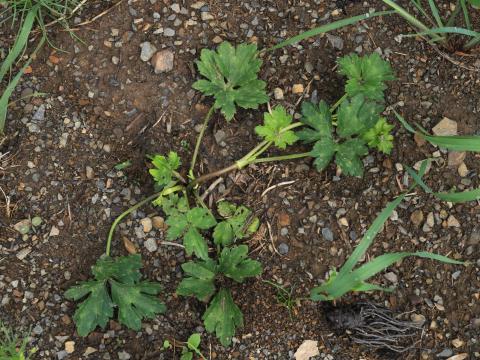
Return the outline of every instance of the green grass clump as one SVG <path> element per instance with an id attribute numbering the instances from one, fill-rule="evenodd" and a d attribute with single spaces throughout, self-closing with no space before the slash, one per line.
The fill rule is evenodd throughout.
<path id="1" fill-rule="evenodd" d="M 27 350 L 29 340 L 29 336 L 25 336 L 20 337 L 17 335 L 10 329 L 0 321 L 0 360 L 29 360 L 36 351 L 36 349 Z"/>
<path id="2" fill-rule="evenodd" d="M 73 0 L 0 0 L 0 3 L 3 7 L 0 13 L 0 26 L 7 22 L 11 23 L 12 28 L 18 26 L 18 31 L 14 43 L 0 67 L 0 83 L 13 67 L 21 58 L 25 52 L 28 43 L 36 27 L 40 30 L 41 36 L 34 51 L 31 55 L 36 54 L 43 45 L 45 41 L 49 42 L 47 34 L 47 28 L 55 24 L 59 24 L 64 28 L 69 30 L 68 19 L 87 1 Z M 23 65 L 16 75 L 10 78 L 0 97 L 0 134 L 3 133 L 10 97 L 31 60 L 32 55 Z"/>
<path id="3" fill-rule="evenodd" d="M 469 50 L 480 44 L 480 32 L 473 29 L 471 18 L 478 15 L 479 0 L 457 0 L 454 10 L 448 16 L 442 16 L 441 8 L 439 5 L 440 1 L 432 0 L 425 1 L 419 0 L 410 0 L 410 4 L 414 7 L 415 12 L 410 12 L 393 0 L 383 0 L 383 2 L 394 10 L 398 15 L 402 17 L 411 25 L 419 31 L 414 34 L 405 36 L 420 36 L 434 44 L 440 44 L 448 48 L 451 37 L 456 36 L 466 37 L 469 39 L 463 45 L 463 50 Z M 465 27 L 461 27 L 462 21 Z"/>

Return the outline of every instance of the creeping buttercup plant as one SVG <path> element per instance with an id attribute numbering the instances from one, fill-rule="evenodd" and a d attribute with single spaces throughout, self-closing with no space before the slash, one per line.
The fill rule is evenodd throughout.
<path id="1" fill-rule="evenodd" d="M 255 109 L 268 101 L 265 82 L 257 78 L 262 63 L 255 44 L 233 46 L 225 41 L 216 51 L 204 49 L 197 64 L 200 73 L 204 78 L 195 82 L 194 88 L 216 99 L 206 115 L 195 145 L 188 171 L 182 168 L 182 161 L 176 152 L 171 151 L 166 155 L 157 154 L 150 157 L 152 166 L 150 170 L 157 192 L 128 209 L 113 222 L 108 236 L 105 254 L 92 269 L 94 279 L 82 283 L 67 291 L 66 296 L 74 300 L 83 300 L 74 315 L 79 335 L 85 336 L 98 326 L 104 327 L 117 310 L 119 322 L 135 330 L 140 329 L 142 318 L 150 318 L 165 311 L 165 307 L 156 296 L 162 287 L 158 284 L 140 280 L 141 255 L 131 255 L 114 259 L 109 256 L 115 228 L 122 219 L 149 202 L 161 209 L 167 218 L 166 240 L 181 240 L 187 256 L 192 258 L 182 265 L 185 275 L 175 291 L 182 296 L 192 296 L 208 305 L 202 319 L 206 330 L 216 335 L 225 347 L 230 344 L 237 328 L 243 326 L 243 316 L 240 306 L 236 304 L 231 286 L 262 274 L 262 264 L 248 256 L 248 246 L 240 243 L 257 231 L 260 220 L 247 207 L 222 200 L 217 203 L 215 214 L 208 208 L 199 192 L 203 183 L 232 171 L 242 169 L 251 164 L 311 157 L 316 168 L 320 171 L 325 169 L 333 159 L 346 175 L 361 176 L 363 172 L 362 158 L 372 148 L 388 154 L 392 148 L 391 125 L 380 115 L 384 109 L 384 92 L 387 81 L 394 79 L 390 66 L 378 54 L 362 57 L 356 55 L 346 56 L 339 61 L 340 73 L 347 77 L 345 94 L 330 108 L 324 100 L 317 104 L 303 102 L 301 121 L 293 121 L 293 116 L 280 104 L 264 113 L 263 123 L 253 129 L 261 141 L 248 152 L 228 167 L 199 176 L 195 175 L 195 166 L 205 132 L 214 113 L 218 110 L 228 122 L 233 119 L 238 108 Z M 313 147 L 307 152 L 267 157 L 261 157 L 272 147 L 283 150 L 299 141 Z M 329 294 L 330 287 L 318 291 Z M 336 298 L 335 294 L 326 295 L 328 299 Z M 363 285 L 355 283 L 354 288 Z"/>

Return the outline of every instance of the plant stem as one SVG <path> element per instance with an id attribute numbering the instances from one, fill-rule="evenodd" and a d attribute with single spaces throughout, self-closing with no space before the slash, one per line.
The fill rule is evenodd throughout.
<path id="1" fill-rule="evenodd" d="M 197 139 L 190 167 L 190 173 L 194 173 L 193 172 L 198 154 L 201 142 L 207 127 L 209 121 L 215 109 L 212 105 L 204 119 L 202 127 Z"/>
<path id="2" fill-rule="evenodd" d="M 252 163 L 256 164 L 257 163 L 261 163 L 277 161 L 281 161 L 295 159 L 311 156 L 311 152 L 308 152 L 304 153 L 300 153 L 284 155 L 271 157 L 263 158 L 259 158 L 252 161 Z"/>
<path id="3" fill-rule="evenodd" d="M 272 142 L 268 142 L 263 145 L 263 146 L 250 156 L 246 156 L 236 162 L 237 165 L 239 169 L 242 169 L 250 164 L 259 156 L 269 148 L 272 144 Z"/>
<path id="4" fill-rule="evenodd" d="M 234 163 L 234 164 L 219 170 L 203 175 L 193 180 L 188 186 L 189 189 L 191 189 L 197 185 L 201 184 L 213 178 L 218 177 L 222 175 L 238 169 L 239 169 L 237 163 Z"/>
<path id="5" fill-rule="evenodd" d="M 201 205 L 210 215 L 211 217 L 215 218 L 210 209 L 205 203 L 198 193 L 198 189 L 194 189 L 193 193 L 197 204 Z"/>
<path id="6" fill-rule="evenodd" d="M 269 142 L 265 140 L 260 143 L 248 153 L 239 160 L 236 162 L 242 162 L 250 158 L 258 151 Z"/>
<path id="7" fill-rule="evenodd" d="M 186 184 L 187 182 L 183 176 L 181 176 L 181 174 L 174 170 L 172 170 L 172 174 L 179 180 L 183 183 Z"/>
<path id="8" fill-rule="evenodd" d="M 330 108 L 330 112 L 333 113 L 341 104 L 347 97 L 347 94 L 345 94 Z"/>
<path id="9" fill-rule="evenodd" d="M 111 244 L 113 237 L 114 231 L 116 227 L 120 222 L 121 220 L 131 213 L 144 205 L 149 202 L 153 200 L 159 196 L 162 195 L 163 191 L 156 193 L 142 200 L 136 204 L 129 208 L 117 217 L 112 224 L 107 238 L 106 250 L 105 252 L 106 256 L 110 256 Z"/>
<path id="10" fill-rule="evenodd" d="M 192 189 L 196 186 L 205 182 L 213 178 L 218 177 L 224 174 L 228 173 L 232 171 L 241 169 L 247 166 L 255 161 L 255 159 L 268 149 L 273 143 L 272 141 L 263 140 L 248 153 L 239 160 L 233 164 L 229 166 L 224 168 L 201 176 L 195 179 L 188 185 L 188 189 Z M 285 132 L 304 125 L 304 124 L 300 122 L 296 122 L 284 128 L 279 132 L 281 133 Z"/>

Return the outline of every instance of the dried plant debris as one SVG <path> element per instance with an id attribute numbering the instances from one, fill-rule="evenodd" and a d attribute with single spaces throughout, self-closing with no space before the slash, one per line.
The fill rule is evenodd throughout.
<path id="1" fill-rule="evenodd" d="M 390 310 L 384 307 L 370 303 L 358 303 L 338 306 L 325 306 L 324 310 L 328 321 L 336 331 L 349 334 L 350 339 L 356 343 L 371 348 L 388 352 L 403 353 L 412 350 L 416 348 L 417 339 L 422 328 L 414 323 L 400 319 L 400 315 L 396 315 Z"/>

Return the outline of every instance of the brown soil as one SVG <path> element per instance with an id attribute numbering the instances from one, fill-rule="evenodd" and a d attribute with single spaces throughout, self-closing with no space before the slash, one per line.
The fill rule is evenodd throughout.
<path id="1" fill-rule="evenodd" d="M 126 351 L 135 359 L 173 359 L 179 355 L 161 351 L 164 338 L 184 340 L 193 332 L 201 331 L 204 304 L 173 295 L 179 281 L 184 254 L 175 247 L 160 247 L 156 254 L 147 252 L 136 230 L 142 217 L 155 214 L 158 210 L 146 207 L 127 220 L 117 232 L 114 255 L 126 254 L 120 237 L 128 237 L 141 248 L 145 276 L 166 286 L 161 296 L 169 311 L 148 322 L 140 333 L 127 330 L 113 320 L 105 331 L 98 330 L 86 338 L 77 336 L 72 318 L 76 306 L 62 295 L 69 286 L 90 276 L 90 267 L 103 252 L 106 235 L 112 220 L 131 204 L 153 192 L 145 155 L 175 150 L 182 156 L 185 173 L 196 139 L 195 125 L 199 125 L 211 101 L 190 88 L 197 75 L 194 62 L 203 47 L 213 48 L 215 36 L 236 43 L 252 41 L 242 23 L 251 26 L 261 48 L 312 27 L 314 9 L 320 19 L 336 7 L 324 1 L 207 2 L 214 19 L 210 24 L 202 21 L 191 0 L 178 2 L 189 11 L 186 15 L 176 14 L 184 23 L 176 28 L 170 19 L 172 1 L 125 1 L 96 21 L 75 31 L 85 44 L 73 41 L 64 31 L 52 36 L 52 42 L 67 52 L 55 52 L 59 64 L 51 64 L 52 49 L 45 48 L 32 65 L 33 74 L 25 76 L 15 98 L 27 87 L 48 95 L 17 103 L 10 110 L 6 130 L 8 137 L 0 151 L 10 155 L 0 163 L 0 186 L 11 199 L 9 213 L 3 199 L 0 220 L 0 294 L 9 299 L 1 308 L 0 318 L 16 327 L 33 328 L 39 324 L 44 331 L 33 335 L 33 344 L 40 349 L 35 358 L 55 359 L 66 339 L 75 341 L 75 352 L 66 358 L 81 359 L 88 346 L 96 349 L 91 359 L 117 359 L 119 352 Z M 357 240 L 385 205 L 404 190 L 404 173 L 396 164 L 412 165 L 439 150 L 427 145 L 418 146 L 411 135 L 397 125 L 394 150 L 389 157 L 372 152 L 364 179 L 337 177 L 334 164 L 321 174 L 315 171 L 309 160 L 252 167 L 224 178 L 222 194 L 216 189 L 208 200 L 212 203 L 221 198 L 250 206 L 262 220 L 264 232 L 250 241 L 253 256 L 264 264 L 263 276 L 234 287 L 233 296 L 245 315 L 245 327 L 239 330 L 233 346 L 223 349 L 213 335 L 203 334 L 202 351 L 216 359 L 288 359 L 305 339 L 318 340 L 323 354 L 338 359 L 375 359 L 383 356 L 351 343 L 346 335 L 337 336 L 327 324 L 321 305 L 305 300 L 293 309 L 291 318 L 287 309 L 277 303 L 275 290 L 261 280 L 273 280 L 295 288 L 295 297 L 307 297 L 310 289 L 321 281 L 330 267 L 339 267 L 349 255 Z M 377 293 L 346 296 L 342 301 L 349 303 L 362 299 L 382 303 L 400 312 L 420 313 L 427 319 L 417 349 L 405 357 L 416 359 L 432 359 L 445 349 L 452 349 L 452 354 L 468 353 L 468 359 L 478 358 L 480 328 L 479 201 L 451 206 L 419 191 L 397 209 L 398 219 L 389 221 L 368 253 L 369 258 L 386 252 L 427 250 L 471 261 L 470 267 L 451 266 L 425 260 L 408 259 L 390 269 L 399 277 L 396 291 L 390 294 Z M 283 88 L 286 98 L 278 103 L 298 111 L 299 94 L 292 94 L 291 85 L 301 82 L 306 88 L 305 99 L 315 95 L 332 103 L 342 95 L 343 79 L 334 71 L 336 59 L 361 45 L 364 54 L 380 49 L 391 63 L 398 78 L 388 89 L 387 101 L 409 120 L 430 129 L 445 116 L 458 122 L 459 134 L 480 134 L 479 71 L 469 71 L 445 59 L 422 40 L 407 39 L 398 44 L 393 36 L 409 31 L 400 19 L 386 16 L 333 33 L 345 40 L 343 50 L 333 49 L 326 37 L 315 38 L 265 55 L 261 78 L 267 81 L 270 94 L 277 87 Z M 260 122 L 265 106 L 258 111 L 240 111 L 228 125 L 219 114 L 214 116 L 201 149 L 201 174 L 230 164 L 257 144 L 252 128 Z M 441 190 L 479 188 L 479 155 L 468 154 L 465 161 L 470 173 L 462 179 L 455 168 L 447 166 L 447 154 L 443 151 L 426 177 L 428 185 Z M 152 67 L 139 59 L 141 42 L 146 41 L 175 53 L 175 69 L 165 74 L 154 74 Z M 31 216 L 41 216 L 45 224 L 23 239 L 13 228 L 14 223 Z M 409 217 L 415 210 L 435 214 L 435 225 L 430 232 L 414 225 Z M 28 126 L 38 106 L 48 109 L 38 132 L 30 132 Z M 379 1 L 347 7 L 348 15 L 359 14 L 372 7 L 381 8 Z M 112 5 L 94 3 L 80 16 L 84 21 Z M 174 38 L 152 33 L 160 27 L 176 29 Z M 219 130 L 226 132 L 226 148 L 217 144 L 213 135 Z M 451 56 L 473 67 L 478 58 L 475 53 L 467 57 Z M 335 236 L 332 242 L 324 240 L 320 229 L 328 226 Z M 122 172 L 114 170 L 114 165 L 129 159 L 133 165 Z M 274 189 L 261 196 L 269 186 L 292 180 L 291 184 Z M 447 227 L 447 217 L 455 216 L 461 227 Z M 275 251 L 282 242 L 289 246 L 285 257 Z M 197 16 L 198 25 L 185 26 L 193 11 Z M 22 261 L 16 256 L 25 247 L 32 251 Z M 86 177 L 86 166 L 93 168 L 94 178 Z M 451 344 L 455 338 L 464 342 L 459 348 Z M 119 37 L 111 37 L 112 27 L 119 30 Z M 307 61 L 314 66 L 310 73 L 304 68 Z M 381 275 L 376 282 L 391 285 Z M 288 219 L 289 225 L 280 225 L 279 218 Z M 51 236 L 52 226 L 59 230 L 58 236 Z M 346 218 L 349 227 L 340 224 L 339 218 Z M 153 236 L 161 239 L 164 235 L 158 230 Z M 154 12 L 160 13 L 160 21 L 153 19 Z M 119 59 L 118 66 L 112 63 L 113 55 Z M 288 229 L 287 235 L 281 235 L 282 226 Z M 256 16 L 260 25 L 250 25 Z M 12 43 L 6 37 L 4 47 Z M 283 65 L 281 55 L 288 55 Z"/>

